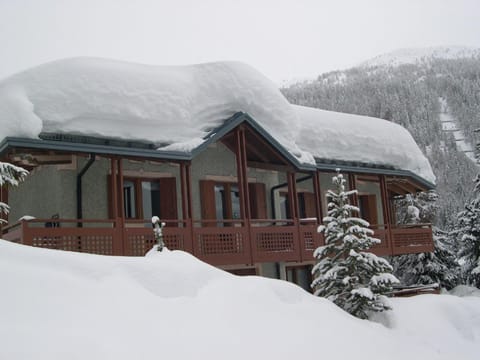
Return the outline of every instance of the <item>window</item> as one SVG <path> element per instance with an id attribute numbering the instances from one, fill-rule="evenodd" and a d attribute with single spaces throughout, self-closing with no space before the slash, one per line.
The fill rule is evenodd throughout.
<path id="1" fill-rule="evenodd" d="M 237 183 L 224 182 L 220 182 L 209 180 L 200 180 L 200 189 L 202 204 L 202 219 L 209 220 L 220 220 L 223 222 L 218 222 L 216 226 L 223 226 L 229 224 L 222 221 L 233 219 L 241 219 L 241 207 L 239 187 Z M 250 208 L 252 219 L 262 219 L 266 218 L 267 214 L 266 206 L 265 185 L 261 183 L 249 183 Z"/>
<path id="2" fill-rule="evenodd" d="M 297 193 L 299 212 L 299 219 L 312 218 L 316 218 L 315 197 L 313 193 L 309 192 L 301 192 Z M 288 192 L 281 191 L 279 195 L 280 215 L 280 219 L 291 219 L 291 213 L 288 196 Z"/>
<path id="3" fill-rule="evenodd" d="M 152 216 L 158 216 L 162 219 L 177 219 L 177 213 L 176 184 L 176 178 L 161 178 L 159 179 L 125 179 L 123 183 L 123 213 L 126 219 L 151 219 Z"/>
<path id="4" fill-rule="evenodd" d="M 380 225 L 384 224 L 384 218 L 382 204 L 381 190 L 379 181 L 373 177 L 371 178 L 357 177 L 356 181 L 356 185 L 358 192 L 358 206 L 360 210 L 360 216 L 372 225 Z"/>
<path id="5" fill-rule="evenodd" d="M 217 184 L 214 186 L 215 202 L 215 208 L 216 220 L 239 219 L 240 217 L 240 203 L 238 186 L 235 184 L 223 183 L 225 184 Z M 218 224 L 222 227 L 222 222 Z"/>

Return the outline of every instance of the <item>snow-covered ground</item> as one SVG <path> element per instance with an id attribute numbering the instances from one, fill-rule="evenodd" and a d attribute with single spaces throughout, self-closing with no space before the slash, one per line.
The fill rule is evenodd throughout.
<path id="1" fill-rule="evenodd" d="M 326 300 L 312 296 L 293 284 L 259 277 L 237 277 L 205 264 L 186 253 L 178 251 L 152 252 L 143 258 L 115 257 L 81 254 L 28 247 L 0 240 L 0 359 L 90 359 L 194 359 L 309 359 L 313 358 L 336 359 L 478 359 L 478 346 L 480 342 L 480 299 L 478 290 L 473 296 L 425 295 L 403 299 L 393 299 L 394 311 L 380 316 L 377 323 L 353 318 Z M 468 293 L 466 289 L 460 289 L 460 295 Z"/>
<path id="2" fill-rule="evenodd" d="M 460 128 L 458 123 L 455 119 L 449 112 L 449 108 L 444 98 L 439 98 L 440 105 L 441 111 L 439 115 L 442 126 L 443 131 L 452 133 L 456 142 L 457 149 L 462 152 L 475 164 L 477 164 L 474 153 L 474 148 L 472 144 L 466 140 L 465 135 L 462 129 Z"/>

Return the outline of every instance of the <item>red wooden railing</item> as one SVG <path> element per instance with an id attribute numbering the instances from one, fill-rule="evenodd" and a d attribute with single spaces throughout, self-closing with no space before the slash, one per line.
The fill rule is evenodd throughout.
<path id="1" fill-rule="evenodd" d="M 313 260 L 313 250 L 323 244 L 323 236 L 317 232 L 316 220 L 282 220 L 260 219 L 249 222 L 242 220 L 228 220 L 224 221 L 210 220 L 191 221 L 175 220 L 167 220 L 163 231 L 165 244 L 170 249 L 184 250 L 213 265 L 240 264 L 250 264 L 261 262 L 293 261 L 300 262 Z M 143 256 L 155 244 L 151 223 L 143 220 L 130 220 L 122 224 L 114 220 L 76 220 L 54 219 L 37 219 L 21 222 L 3 229 L 3 239 L 32 246 L 105 255 Z M 392 227 L 385 225 L 373 225 L 374 236 L 383 241 L 372 249 L 377 255 L 393 255 L 433 251 L 432 231 L 429 224 L 419 224 L 414 226 Z"/>

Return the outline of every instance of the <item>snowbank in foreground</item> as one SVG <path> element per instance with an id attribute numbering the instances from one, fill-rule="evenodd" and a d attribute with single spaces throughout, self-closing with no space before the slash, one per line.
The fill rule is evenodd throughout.
<path id="1" fill-rule="evenodd" d="M 398 169 L 413 171 L 433 183 L 435 179 L 428 162 L 406 130 L 387 121 L 361 116 L 314 110 L 290 105 L 273 82 L 248 65 L 236 62 L 223 62 L 184 66 L 150 66 L 96 58 L 72 58 L 45 64 L 0 81 L 0 139 L 7 136 L 36 138 L 42 132 L 64 133 L 153 142 L 164 149 L 188 152 L 205 141 L 205 136 L 237 112 L 245 112 L 251 116 L 301 162 L 314 164 L 313 156 L 326 157 L 332 160 L 354 161 L 393 166 Z"/>
<path id="2" fill-rule="evenodd" d="M 0 359 L 156 359 L 160 358 L 177 359 L 207 358 L 212 359 L 305 359 L 314 357 L 344 359 L 477 359 L 480 336 L 480 298 L 426 295 L 408 299 L 394 299 L 395 312 L 381 319 L 391 325 L 391 330 L 381 324 L 355 319 L 324 299 L 317 298 L 286 282 L 256 277 L 237 277 L 202 263 L 187 253 L 176 251 L 167 251 L 143 258 L 111 257 L 72 253 L 21 246 L 0 240 Z"/>

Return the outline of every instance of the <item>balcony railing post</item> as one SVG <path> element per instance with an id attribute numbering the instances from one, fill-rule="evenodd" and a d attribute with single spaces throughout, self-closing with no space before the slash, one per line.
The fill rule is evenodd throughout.
<path id="1" fill-rule="evenodd" d="M 190 218 L 185 220 L 184 225 L 187 228 L 183 229 L 185 230 L 184 235 L 185 233 L 184 242 L 184 251 L 194 254 L 194 248 L 195 250 L 194 241 L 195 241 L 193 229 L 193 220 Z"/>
<path id="2" fill-rule="evenodd" d="M 33 246 L 33 233 L 29 230 L 31 230 L 29 226 L 28 221 L 24 220 L 22 220 L 21 223 L 21 240 L 22 244 L 26 245 Z"/>

